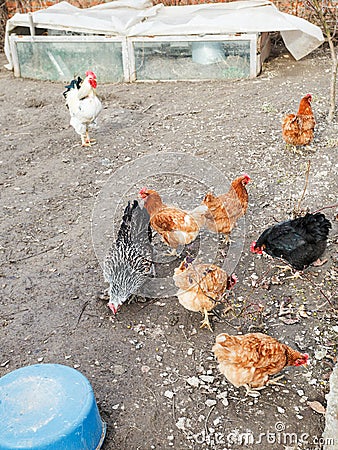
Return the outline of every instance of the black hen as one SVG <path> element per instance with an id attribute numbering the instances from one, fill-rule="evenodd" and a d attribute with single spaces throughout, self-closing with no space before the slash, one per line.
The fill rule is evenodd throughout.
<path id="1" fill-rule="evenodd" d="M 281 258 L 287 261 L 295 270 L 303 270 L 318 259 L 324 253 L 331 224 L 329 220 L 325 218 L 324 214 L 320 213 L 313 214 L 307 213 L 305 216 L 279 223 L 265 230 L 261 235 L 257 241 L 252 243 L 250 248 L 252 252 L 260 254 L 264 251 L 272 257 Z"/>
<path id="2" fill-rule="evenodd" d="M 110 284 L 109 289 L 109 293 L 110 299 L 108 305 L 115 315 L 120 306 L 145 283 L 147 278 L 153 271 L 152 259 L 151 232 L 149 222 L 150 218 L 146 209 L 140 207 L 136 199 L 132 204 L 128 201 L 128 205 L 125 209 L 121 224 L 116 241 L 114 242 L 107 255 L 104 264 L 104 274 L 105 280 Z"/>

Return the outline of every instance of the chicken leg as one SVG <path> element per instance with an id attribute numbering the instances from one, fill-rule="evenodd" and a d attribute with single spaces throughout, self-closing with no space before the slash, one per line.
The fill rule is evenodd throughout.
<path id="1" fill-rule="evenodd" d="M 204 318 L 201 324 L 200 328 L 202 328 L 206 327 L 212 332 L 213 332 L 208 316 L 209 315 L 207 309 L 204 308 Z"/>
<path id="2" fill-rule="evenodd" d="M 87 129 L 85 135 L 81 135 L 82 146 L 85 147 L 92 147 L 90 146 L 96 143 L 96 140 L 94 139 L 90 139 L 88 130 Z"/>

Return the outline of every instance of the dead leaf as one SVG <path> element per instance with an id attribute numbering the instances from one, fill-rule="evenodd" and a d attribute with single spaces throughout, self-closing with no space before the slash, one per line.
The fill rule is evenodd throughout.
<path id="1" fill-rule="evenodd" d="M 325 414 L 326 410 L 325 408 L 320 402 L 316 401 L 308 401 L 307 404 L 310 408 L 320 414 Z"/>
<path id="2" fill-rule="evenodd" d="M 280 317 L 280 320 L 284 323 L 288 325 L 294 324 L 300 321 L 299 320 L 298 318 L 294 318 Z"/>
<path id="3" fill-rule="evenodd" d="M 301 305 L 298 310 L 297 313 L 298 313 L 300 317 L 304 318 L 308 318 L 309 316 L 309 315 L 305 310 L 305 309 L 304 305 Z"/>

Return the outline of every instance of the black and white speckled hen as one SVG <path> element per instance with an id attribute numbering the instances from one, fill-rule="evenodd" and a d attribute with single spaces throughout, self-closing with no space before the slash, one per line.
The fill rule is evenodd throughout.
<path id="1" fill-rule="evenodd" d="M 146 209 L 139 206 L 138 202 L 135 199 L 132 205 L 130 201 L 125 209 L 118 235 L 116 240 L 111 247 L 106 257 L 104 264 L 104 275 L 105 279 L 109 284 L 109 295 L 110 297 L 108 306 L 115 315 L 120 306 L 144 284 L 153 271 L 151 237 L 151 231 L 149 223 L 150 218 Z"/>
<path id="2" fill-rule="evenodd" d="M 261 235 L 257 241 L 252 243 L 250 248 L 252 252 L 260 254 L 264 251 L 271 256 L 276 258 L 280 258 L 286 261 L 296 270 L 302 270 L 314 263 L 321 264 L 320 258 L 324 252 L 326 248 L 329 231 L 332 226 L 329 220 L 325 218 L 325 214 L 319 213 L 314 214 L 308 213 L 305 216 L 279 223 L 265 230 Z"/>

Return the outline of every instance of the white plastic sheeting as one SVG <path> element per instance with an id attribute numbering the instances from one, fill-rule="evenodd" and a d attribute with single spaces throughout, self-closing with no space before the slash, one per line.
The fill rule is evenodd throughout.
<path id="1" fill-rule="evenodd" d="M 18 26 L 30 27 L 32 19 L 35 27 L 84 33 L 134 37 L 139 36 L 166 36 L 211 35 L 224 34 L 280 31 L 286 46 L 295 59 L 299 60 L 308 54 L 324 42 L 324 38 L 320 28 L 301 18 L 280 12 L 271 2 L 263 0 L 236 1 L 229 3 L 217 3 L 186 6 L 174 6 L 166 7 L 162 4 L 153 6 L 149 0 L 119 0 L 85 9 L 76 8 L 65 1 L 45 9 L 29 14 L 16 14 L 8 20 L 6 28 L 5 51 L 9 63 L 8 68 L 13 69 L 12 59 L 9 42 L 9 34 Z"/>

